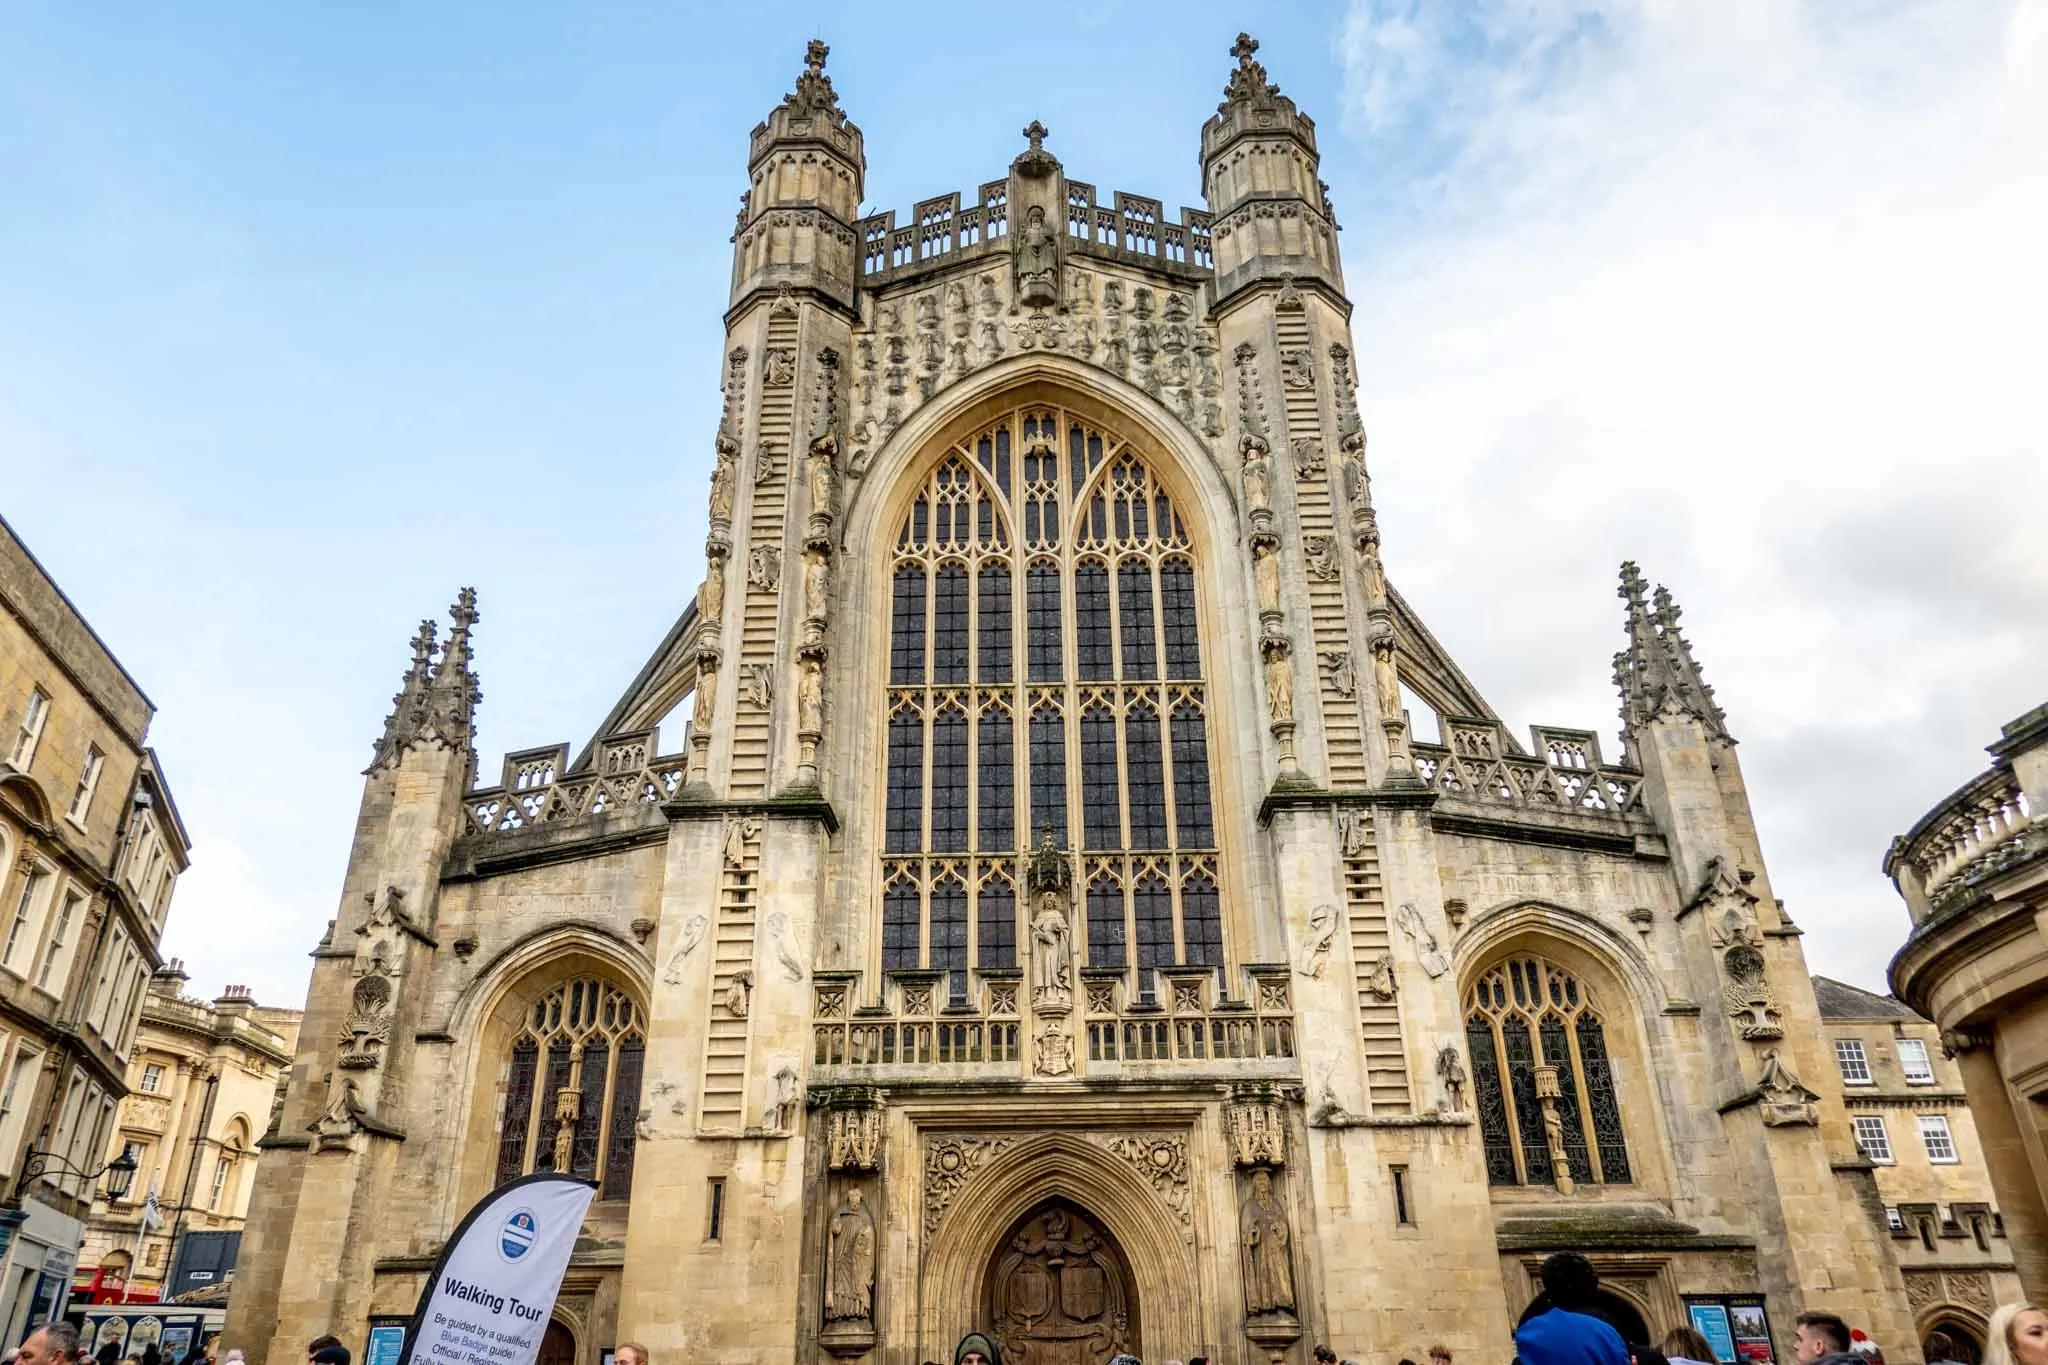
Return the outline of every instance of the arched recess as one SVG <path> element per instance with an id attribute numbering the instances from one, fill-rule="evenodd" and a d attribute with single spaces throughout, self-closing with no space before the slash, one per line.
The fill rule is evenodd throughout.
<path id="1" fill-rule="evenodd" d="M 1046 1133 L 1027 1140 L 999 1156 L 956 1200 L 927 1238 L 918 1322 L 921 1358 L 947 1358 L 962 1333 L 980 1329 L 988 1273 L 997 1247 L 1027 1213 L 1056 1198 L 1082 1209 L 1118 1241 L 1139 1302 L 1140 1340 L 1131 1344 L 1135 1355 L 1164 1355 L 1169 1344 L 1202 1341 L 1211 1335 L 1202 1324 L 1202 1284 L 1184 1232 L 1156 1192 L 1128 1166 L 1095 1145 L 1068 1133 Z"/>
<path id="2" fill-rule="evenodd" d="M 1928 1340 L 1937 1332 L 1947 1334 L 1956 1350 L 1946 1358 L 1960 1365 L 1977 1365 L 1983 1358 L 1988 1331 L 1988 1318 L 1970 1309 L 1953 1303 L 1937 1302 L 1920 1311 L 1915 1317 L 1916 1335 L 1922 1346 L 1923 1358 L 1934 1363 L 1938 1358 L 1927 1346 Z"/>
<path id="3" fill-rule="evenodd" d="M 1586 1055 L 1575 1030 L 1578 1017 L 1596 1016 L 1626 1147 L 1627 1181 L 1576 1182 L 1576 1198 L 1668 1196 L 1671 1186 L 1668 1133 L 1656 1067 L 1657 1015 L 1665 992 L 1640 952 L 1589 915 L 1547 902 L 1522 901 L 1495 908 L 1478 917 L 1460 939 L 1453 957 L 1458 979 L 1460 1016 L 1469 1034 L 1477 985 L 1511 961 L 1548 963 L 1560 969 L 1584 994 L 1559 1009 L 1574 1022 L 1567 1053 L 1575 1061 Z M 1556 1197 L 1553 1173 L 1537 1181 L 1518 1160 L 1516 1180 L 1494 1183 L 1495 1197 Z M 1466 1045 L 1475 1108 L 1481 1111 L 1482 1139 L 1488 1135 L 1481 1062 L 1468 1035 Z M 1583 1094 L 1587 1079 L 1583 1071 L 1572 1078 L 1572 1095 Z M 1533 1109 L 1534 1082 L 1530 1080 L 1520 1099 Z M 1503 1049 L 1501 1086 L 1510 1086 Z M 1532 1035 L 1533 1051 L 1541 1051 L 1543 1043 Z M 1542 1016 L 1544 1007 L 1536 1006 L 1528 1017 Z"/>
<path id="4" fill-rule="evenodd" d="M 651 967 L 645 958 L 594 926 L 557 926 L 532 934 L 499 954 L 469 987 L 452 1011 L 449 1032 L 468 1041 L 457 1072 L 469 1089 L 462 1108 L 468 1118 L 456 1136 L 455 1179 L 449 1182 L 443 1210 L 451 1218 L 496 1186 L 507 1083 L 512 1075 L 512 1044 L 528 1027 L 533 1006 L 559 988 L 584 980 L 599 981 L 617 989 L 636 1014 L 635 1025 L 643 1038 L 651 989 Z M 608 1027 L 608 1036 L 623 1031 Z"/>
<path id="5" fill-rule="evenodd" d="M 1156 546 L 1163 595 L 1166 558 L 1178 558 L 1190 582 L 1201 643 L 1198 688 L 1206 731 L 1207 838 L 1191 845 L 1178 826 L 1182 803 L 1174 796 L 1172 853 L 1199 846 L 1213 867 L 1182 861 L 1133 862 L 1111 874 L 1128 919 L 1127 943 L 1115 948 L 1137 972 L 1129 989 L 1143 997 L 1151 981 L 1142 966 L 1148 932 L 1164 965 L 1214 962 L 1225 966 L 1257 957 L 1261 940 L 1248 915 L 1248 860 L 1261 857 L 1260 845 L 1240 817 L 1264 794 L 1262 703 L 1256 694 L 1256 672 L 1231 655 L 1255 618 L 1244 557 L 1233 553 L 1235 496 L 1205 445 L 1147 395 L 1062 357 L 1016 357 L 929 404 L 884 446 L 848 497 L 834 624 L 833 725 L 828 727 L 829 765 L 861 791 L 886 778 L 886 755 L 896 728 L 933 727 L 921 743 L 937 745 L 941 698 L 927 712 L 898 706 L 893 680 L 898 552 L 905 523 L 966 444 L 967 474 L 977 496 L 986 492 L 1017 551 L 1011 581 L 1016 607 L 1028 617 L 1028 563 L 1059 561 L 1067 583 L 1066 631 L 1076 631 L 1079 560 L 1094 556 L 1062 521 L 1063 542 L 1028 551 L 1031 508 L 1023 442 L 1024 413 L 1046 411 L 1121 440 L 1172 507 L 1178 544 Z M 854 965 L 887 967 L 917 897 L 924 913 L 924 952 L 935 959 L 940 883 L 936 870 L 920 873 L 919 887 L 867 867 L 855 881 L 861 895 L 846 902 L 847 943 L 859 945 Z M 1087 505 L 1116 479 L 1118 461 L 1105 458 L 1074 481 L 1064 429 L 1057 446 L 1065 514 Z M 1002 703 L 1020 727 L 1014 749 L 1020 774 L 1041 682 L 1023 672 L 1028 620 L 1017 625 L 1015 696 Z M 883 804 L 870 801 L 848 806 L 847 848 L 863 861 L 895 838 Z M 1019 415 L 1011 479 L 992 478 L 971 454 L 978 434 L 1013 414 Z M 1069 697 L 1061 713 L 1069 726 L 1098 704 L 1125 716 L 1144 703 L 1130 692 L 1132 676 L 1121 671 L 1109 685 L 1125 689 L 1116 699 Z M 1037 839 L 1032 793 L 1025 789 L 1017 800 L 1017 851 Z M 1170 666 L 1150 717 L 1163 722 L 1177 702 Z M 1085 736 L 1069 731 L 1063 762 L 1078 776 Z M 962 733 L 990 702 L 976 699 L 949 720 Z M 1138 842 L 1134 815 L 1123 851 L 1165 852 L 1168 844 Z M 1085 690 L 1095 679 L 1072 668 L 1052 684 Z M 1120 766 L 1142 772 L 1124 725 Z M 1120 545 L 1102 551 L 1102 563 L 1122 565 L 1133 551 Z M 969 917 L 953 907 L 971 893 L 948 891 L 945 906 L 954 920 Z M 965 885 L 979 886 L 990 869 L 961 867 Z M 969 553 L 955 577 L 980 582 Z M 1077 836 L 1084 802 L 1075 795 L 1070 830 Z M 930 591 L 936 593 L 942 565 L 933 560 Z M 1219 915 L 1224 929 L 1205 938 Z M 1156 943 L 1171 936 L 1171 956 Z"/>
<path id="6" fill-rule="evenodd" d="M 1605 1284 L 1595 1291 L 1595 1300 L 1587 1311 L 1614 1327 L 1631 1349 L 1650 1346 L 1653 1339 L 1648 1328 L 1647 1307 L 1616 1287 Z M 1532 1318 L 1551 1310 L 1553 1305 L 1547 1293 L 1540 1293 L 1524 1310 L 1516 1322 L 1518 1328 Z"/>
<path id="7" fill-rule="evenodd" d="M 50 800 L 38 781 L 27 773 L 13 772 L 0 779 L 0 793 L 17 805 L 26 821 L 35 827 L 48 827 L 52 820 L 52 809 Z"/>

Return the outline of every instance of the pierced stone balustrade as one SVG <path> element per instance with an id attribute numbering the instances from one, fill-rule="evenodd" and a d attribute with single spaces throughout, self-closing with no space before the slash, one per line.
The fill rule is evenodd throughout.
<path id="1" fill-rule="evenodd" d="M 1999 763 L 1958 789 L 1920 820 L 1907 835 L 1895 841 L 1886 864 L 1888 873 L 1904 863 L 1919 875 L 1922 893 L 1932 908 L 1939 910 L 1952 895 L 1962 892 L 1975 874 L 1995 869 L 2025 855 L 2035 814 L 2011 765 Z"/>
<path id="2" fill-rule="evenodd" d="M 948 261 L 992 255 L 1007 249 L 1009 228 L 1008 180 L 982 184 L 973 203 L 963 205 L 958 192 L 920 202 L 912 211 L 910 224 L 898 227 L 894 209 L 861 219 L 854 225 L 860 246 L 860 282 L 871 287 L 916 274 Z M 1183 206 L 1179 222 L 1166 222 L 1161 201 L 1117 191 L 1110 206 L 1099 205 L 1095 188 L 1087 183 L 1067 180 L 1066 246 L 1072 251 L 1185 274 L 1197 281 L 1213 272 L 1209 213 Z"/>
<path id="3" fill-rule="evenodd" d="M 1459 801 L 1510 807 L 1518 810 L 1590 817 L 1617 822 L 1630 820 L 1639 804 L 1642 775 L 1638 770 L 1602 764 L 1591 732 L 1536 728 L 1538 758 L 1507 752 L 1493 724 L 1446 719 L 1447 745 L 1412 744 L 1418 778 L 1442 795 Z"/>
<path id="4" fill-rule="evenodd" d="M 569 757 L 566 744 L 518 752 L 505 757 L 500 785 L 471 791 L 465 806 L 470 824 L 462 838 L 485 839 L 540 825 L 563 825 L 596 820 L 635 807 L 657 805 L 678 795 L 687 776 L 688 755 L 654 756 L 658 732 L 650 730 L 611 737 L 600 745 L 595 763 L 588 770 L 565 776 Z"/>

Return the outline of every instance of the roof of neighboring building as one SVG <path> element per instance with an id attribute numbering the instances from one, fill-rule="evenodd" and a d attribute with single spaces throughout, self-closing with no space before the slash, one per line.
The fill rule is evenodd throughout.
<path id="1" fill-rule="evenodd" d="M 155 707 L 126 669 L 6 521 L 0 517 L 0 600 L 24 625 L 131 743 L 140 749 Z"/>
<path id="2" fill-rule="evenodd" d="M 1930 1022 L 1894 996 L 1873 993 L 1824 976 L 1814 975 L 1812 981 L 1820 1016 L 1824 1020 L 1856 1020 L 1903 1019 L 1924 1023 Z"/>

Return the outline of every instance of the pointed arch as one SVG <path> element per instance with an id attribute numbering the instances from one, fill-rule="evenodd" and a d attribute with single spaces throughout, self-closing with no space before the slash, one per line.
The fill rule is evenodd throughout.
<path id="1" fill-rule="evenodd" d="M 1055 1132 L 1027 1138 L 1001 1154 L 956 1199 L 926 1235 L 918 1330 L 923 1358 L 943 1358 L 961 1335 L 982 1325 L 954 1314 L 973 1313 L 984 1300 L 983 1278 L 999 1240 L 1023 1216 L 1049 1199 L 1063 1199 L 1087 1211 L 1116 1237 L 1129 1264 L 1142 1309 L 1142 1341 L 1133 1344 L 1139 1356 L 1165 1354 L 1166 1344 L 1206 1340 L 1198 1310 L 1200 1275 L 1190 1249 L 1200 1234 L 1186 1230 L 1158 1193 L 1127 1164 L 1074 1132 Z"/>

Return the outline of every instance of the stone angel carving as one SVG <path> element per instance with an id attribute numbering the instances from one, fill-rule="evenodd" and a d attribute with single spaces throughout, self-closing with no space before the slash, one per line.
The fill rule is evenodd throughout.
<path id="1" fill-rule="evenodd" d="M 803 981 L 805 974 L 803 964 L 797 951 L 791 923 L 787 913 L 776 910 L 769 915 L 767 925 L 777 959 L 791 981 Z"/>
<path id="2" fill-rule="evenodd" d="M 1323 976 L 1337 921 L 1336 906 L 1327 903 L 1315 906 L 1310 912 L 1304 945 L 1297 971 L 1301 976 L 1318 979 Z"/>
<path id="3" fill-rule="evenodd" d="M 685 923 L 678 946 L 669 958 L 663 973 L 663 979 L 666 984 L 676 985 L 682 983 L 682 964 L 702 941 L 708 928 L 708 916 L 701 912 L 692 915 Z"/>
<path id="4" fill-rule="evenodd" d="M 1444 975 L 1449 969 L 1449 961 L 1440 950 L 1436 938 L 1412 903 L 1403 903 L 1396 912 L 1395 924 L 1413 945 L 1426 973 L 1433 979 Z"/>

